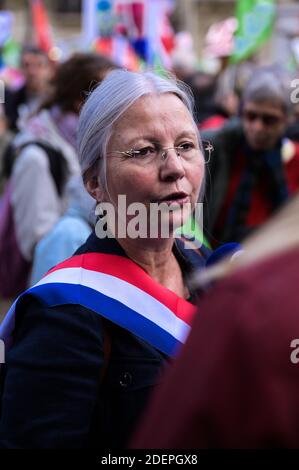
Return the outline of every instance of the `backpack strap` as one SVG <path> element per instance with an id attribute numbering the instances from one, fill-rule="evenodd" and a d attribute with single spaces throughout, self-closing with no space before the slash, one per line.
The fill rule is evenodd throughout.
<path id="1" fill-rule="evenodd" d="M 63 192 L 67 178 L 69 172 L 66 159 L 61 151 L 45 143 L 38 141 L 30 141 L 18 148 L 18 153 L 26 147 L 30 145 L 34 145 L 40 147 L 45 153 L 48 159 L 50 171 L 54 181 L 57 191 L 58 195 L 61 196 Z"/>
<path id="2" fill-rule="evenodd" d="M 62 195 L 69 171 L 66 159 L 61 151 L 45 143 L 38 141 L 29 141 L 16 148 L 13 144 L 9 144 L 3 156 L 3 168 L 2 172 L 4 177 L 8 180 L 10 178 L 15 161 L 22 150 L 28 146 L 32 145 L 40 147 L 45 153 L 48 159 L 50 172 L 54 181 L 57 192 L 60 197 Z"/>

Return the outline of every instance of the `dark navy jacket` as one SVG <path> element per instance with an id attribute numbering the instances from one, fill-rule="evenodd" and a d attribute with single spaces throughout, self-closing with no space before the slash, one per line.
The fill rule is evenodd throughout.
<path id="1" fill-rule="evenodd" d="M 0 448 L 95 448 L 122 447 L 126 444 L 145 405 L 152 388 L 159 382 L 161 373 L 169 358 L 149 344 L 122 328 L 100 317 L 97 313 L 78 305 L 66 305 L 47 308 L 32 296 L 27 295 L 21 303 L 17 312 L 16 330 L 14 345 L 7 354 L 5 368 L 1 375 L 2 385 L 2 395 L 0 415 Z M 119 244 L 113 239 L 99 240 L 93 233 L 76 253 L 99 252 L 126 256 Z M 175 249 L 175 253 L 181 265 L 183 273 L 187 274 L 196 267 L 204 266 L 206 253 L 202 256 L 186 249 L 182 257 L 179 250 Z M 104 349 L 103 344 L 105 335 L 109 336 L 111 344 L 108 366 L 103 378 Z"/>

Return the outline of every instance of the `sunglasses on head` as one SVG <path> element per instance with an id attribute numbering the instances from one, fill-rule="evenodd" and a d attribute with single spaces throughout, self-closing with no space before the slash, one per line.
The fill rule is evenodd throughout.
<path id="1" fill-rule="evenodd" d="M 248 121 L 252 122 L 257 120 L 258 119 L 262 121 L 265 126 L 268 126 L 275 125 L 281 122 L 281 117 L 278 116 L 265 113 L 259 113 L 252 111 L 244 111 L 243 113 L 243 117 Z"/>

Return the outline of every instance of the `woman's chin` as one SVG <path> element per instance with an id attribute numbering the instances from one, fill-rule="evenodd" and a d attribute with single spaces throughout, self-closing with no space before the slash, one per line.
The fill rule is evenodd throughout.
<path id="1" fill-rule="evenodd" d="M 177 211 L 172 213 L 167 217 L 162 218 L 161 223 L 160 232 L 163 237 L 164 233 L 167 237 L 167 231 L 169 234 L 169 236 L 172 236 L 176 230 L 183 226 L 189 220 L 191 213 L 191 212 L 187 214 L 181 210 L 177 210 Z"/>

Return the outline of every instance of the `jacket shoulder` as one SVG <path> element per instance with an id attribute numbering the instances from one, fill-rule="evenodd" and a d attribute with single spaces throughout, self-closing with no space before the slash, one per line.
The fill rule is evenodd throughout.
<path id="1" fill-rule="evenodd" d="M 219 129 L 215 130 L 206 130 L 201 132 L 202 139 L 206 140 L 210 140 L 213 144 L 224 141 L 232 139 L 237 139 L 241 138 L 242 134 L 243 134 L 241 122 L 239 118 L 232 118 L 224 124 L 224 126 Z"/>

